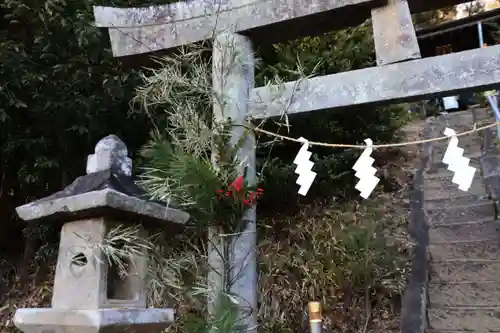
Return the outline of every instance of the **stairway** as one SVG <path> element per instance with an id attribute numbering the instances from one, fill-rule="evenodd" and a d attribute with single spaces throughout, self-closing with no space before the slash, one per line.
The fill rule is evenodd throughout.
<path id="1" fill-rule="evenodd" d="M 495 220 L 494 204 L 488 197 L 482 178 L 479 160 L 481 153 L 481 138 L 476 134 L 459 137 L 459 147 L 464 148 L 464 156 L 471 158 L 470 165 L 477 168 L 474 181 L 468 192 L 458 191 L 458 186 L 452 182 L 453 173 L 447 170 L 447 166 L 441 163 L 448 141 L 442 141 L 431 144 L 431 153 L 423 179 L 424 209 L 428 227 L 428 248 L 429 272 L 427 288 L 427 333 L 492 332 L 500 332 L 500 221 Z M 450 127 L 458 133 L 469 130 L 474 122 L 471 110 L 439 116 L 428 121 L 430 137 L 442 136 L 445 127 Z M 485 112 L 483 118 L 488 116 Z"/>

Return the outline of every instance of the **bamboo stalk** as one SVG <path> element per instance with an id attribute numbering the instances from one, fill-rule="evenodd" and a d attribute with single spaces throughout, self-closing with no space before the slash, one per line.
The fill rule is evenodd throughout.
<path id="1" fill-rule="evenodd" d="M 308 310 L 310 326 L 311 333 L 321 333 L 322 325 L 321 305 L 320 302 L 314 301 L 308 303 Z"/>

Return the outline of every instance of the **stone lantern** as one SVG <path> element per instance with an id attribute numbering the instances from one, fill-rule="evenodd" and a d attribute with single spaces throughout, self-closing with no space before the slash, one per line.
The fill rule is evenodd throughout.
<path id="1" fill-rule="evenodd" d="M 108 232 L 115 227 L 122 224 L 138 223 L 138 237 L 145 236 L 145 227 L 157 225 L 167 228 L 186 223 L 189 218 L 187 213 L 167 206 L 160 202 L 148 200 L 145 192 L 134 183 L 132 177 L 132 164 L 125 145 L 118 137 L 111 135 L 101 140 L 96 146 L 94 154 L 89 156 L 87 162 L 87 175 L 78 178 L 66 188 L 50 196 L 16 208 L 21 219 L 35 223 L 49 222 L 62 224 L 61 235 L 52 299 L 51 308 L 25 308 L 16 310 L 14 322 L 18 328 L 27 333 L 92 333 L 159 332 L 170 325 L 174 318 L 174 309 L 147 308 L 147 294 L 146 275 L 148 266 L 146 253 L 138 254 L 128 258 L 128 274 L 122 278 L 114 265 L 107 258 L 102 246 Z"/>

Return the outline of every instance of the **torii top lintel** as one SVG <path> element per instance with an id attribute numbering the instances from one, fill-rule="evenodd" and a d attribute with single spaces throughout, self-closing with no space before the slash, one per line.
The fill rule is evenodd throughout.
<path id="1" fill-rule="evenodd" d="M 382 5 L 388 0 L 191 0 L 164 5 L 139 8 L 122 8 L 94 6 L 95 23 L 97 27 L 108 28 L 114 56 L 119 57 L 159 51 L 211 38 L 214 33 L 222 31 L 238 32 L 251 37 L 253 41 L 260 43 L 266 42 L 271 43 L 289 40 L 304 36 L 310 36 L 358 24 L 370 17 L 371 9 Z M 464 2 L 466 0 L 409 0 L 410 9 L 414 13 Z"/>

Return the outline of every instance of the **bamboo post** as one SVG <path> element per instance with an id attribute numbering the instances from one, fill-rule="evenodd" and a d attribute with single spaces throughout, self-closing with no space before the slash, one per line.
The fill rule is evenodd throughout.
<path id="1" fill-rule="evenodd" d="M 322 327 L 322 323 L 321 306 L 320 302 L 314 301 L 310 302 L 309 301 L 308 307 L 309 317 L 310 327 L 311 333 L 321 333 Z"/>

